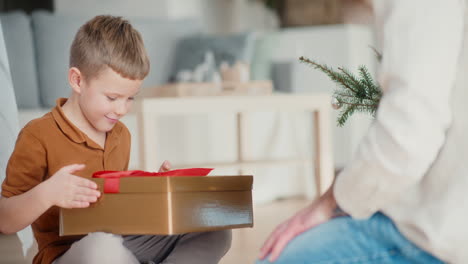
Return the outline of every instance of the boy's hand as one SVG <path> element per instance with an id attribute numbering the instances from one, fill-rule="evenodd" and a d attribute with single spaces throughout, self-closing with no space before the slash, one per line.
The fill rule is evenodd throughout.
<path id="1" fill-rule="evenodd" d="M 170 170 L 171 168 L 171 163 L 169 161 L 165 160 L 162 164 L 161 167 L 160 167 L 158 172 L 165 172 Z"/>
<path id="2" fill-rule="evenodd" d="M 97 189 L 98 185 L 96 183 L 88 179 L 73 175 L 77 171 L 81 170 L 86 166 L 83 164 L 72 164 L 64 167 L 57 171 L 54 175 L 44 182 L 45 194 L 46 199 L 51 205 L 55 205 L 64 208 L 84 208 L 89 206 L 91 202 L 96 202 L 101 193 Z"/>

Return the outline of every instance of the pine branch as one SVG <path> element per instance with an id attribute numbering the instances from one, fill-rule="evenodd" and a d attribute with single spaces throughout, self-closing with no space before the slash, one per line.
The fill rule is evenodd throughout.
<path id="1" fill-rule="evenodd" d="M 341 94 L 337 92 L 335 92 L 334 95 L 335 98 L 340 98 L 338 101 L 342 104 L 354 105 L 367 106 L 365 107 L 375 108 L 379 105 L 377 104 L 375 104 L 373 100 L 368 99 L 362 100 L 364 102 L 360 103 L 354 103 L 348 102 L 345 100 L 343 100 L 343 97 L 348 98 L 351 100 L 354 99 L 356 99 L 356 97 L 352 95 Z"/>
<path id="2" fill-rule="evenodd" d="M 375 95 L 381 96 L 381 90 L 379 86 L 375 84 L 370 74 L 365 66 L 360 66 L 358 69 L 360 75 L 362 79 L 361 80 L 361 84 L 368 87 L 369 94 L 371 98 L 374 98 Z"/>
<path id="3" fill-rule="evenodd" d="M 334 91 L 333 97 L 338 101 L 338 107 L 343 107 L 337 120 L 338 126 L 343 126 L 351 115 L 352 116 L 356 112 L 366 112 L 370 114 L 374 117 L 382 96 L 381 90 L 378 84 L 373 79 L 365 66 L 359 66 L 358 71 L 358 77 L 348 70 L 340 66 L 336 72 L 334 69 L 326 65 L 315 62 L 302 56 L 301 56 L 299 61 L 310 65 L 314 68 L 323 72 L 329 76 L 331 80 L 335 82 L 339 87 Z M 374 49 L 379 59 L 381 59 L 381 54 Z"/>
<path id="4" fill-rule="evenodd" d="M 370 108 L 374 108 L 378 106 L 377 104 L 364 104 L 354 103 L 342 102 L 340 103 L 352 106 L 362 106 Z"/>
<path id="5" fill-rule="evenodd" d="M 351 115 L 354 113 L 355 109 L 354 107 L 349 107 L 342 111 L 340 116 L 338 118 L 337 122 L 339 126 L 343 126 Z"/>
<path id="6" fill-rule="evenodd" d="M 339 67 L 338 70 L 339 70 L 345 74 L 348 78 L 349 82 L 352 82 L 353 86 L 354 88 L 355 86 L 355 96 L 358 98 L 366 98 L 367 95 L 366 92 L 365 86 L 362 86 L 360 82 L 358 81 L 354 75 L 347 70 L 341 67 Z"/>
<path id="7" fill-rule="evenodd" d="M 356 93 L 358 91 L 354 91 L 349 85 L 346 81 L 345 79 L 340 73 L 336 72 L 331 68 L 330 68 L 326 65 L 319 64 L 306 58 L 302 56 L 301 55 L 300 60 L 300 61 L 305 63 L 310 64 L 316 69 L 318 69 L 325 73 L 334 81 L 346 88 L 351 90 Z"/>
<path id="8" fill-rule="evenodd" d="M 369 46 L 374 52 L 376 56 L 378 61 L 381 62 L 381 61 L 383 57 L 383 56 L 375 47 L 371 46 Z"/>

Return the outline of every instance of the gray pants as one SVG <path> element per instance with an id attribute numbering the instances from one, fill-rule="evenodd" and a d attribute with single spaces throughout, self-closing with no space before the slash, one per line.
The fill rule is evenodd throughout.
<path id="1" fill-rule="evenodd" d="M 231 230 L 197 233 L 191 233 L 171 236 L 141 235 L 123 236 L 99 232 L 90 234 L 78 241 L 72 244 L 71 248 L 60 257 L 55 260 L 53 264 L 80 264 L 84 263 L 89 264 L 137 264 L 141 263 L 182 264 L 216 264 L 227 252 L 231 245 Z"/>

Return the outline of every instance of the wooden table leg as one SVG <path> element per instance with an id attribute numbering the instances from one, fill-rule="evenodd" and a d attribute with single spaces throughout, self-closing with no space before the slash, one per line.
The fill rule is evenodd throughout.
<path id="1" fill-rule="evenodd" d="M 334 175 L 332 151 L 331 140 L 330 119 L 329 110 L 324 108 L 323 109 L 317 110 L 313 112 L 314 118 L 314 167 L 316 186 L 317 196 L 321 195 L 329 188 L 332 183 L 334 179 Z"/>

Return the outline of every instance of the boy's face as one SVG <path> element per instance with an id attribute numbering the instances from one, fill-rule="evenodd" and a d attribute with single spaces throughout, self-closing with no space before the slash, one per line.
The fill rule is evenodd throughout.
<path id="1" fill-rule="evenodd" d="M 110 68 L 107 67 L 99 73 L 98 76 L 89 80 L 83 80 L 79 97 L 79 102 L 81 110 L 85 118 L 87 119 L 91 126 L 99 132 L 107 132 L 111 130 L 120 118 L 127 114 L 130 110 L 135 96 L 138 92 L 143 80 L 131 80 L 123 77 Z"/>

